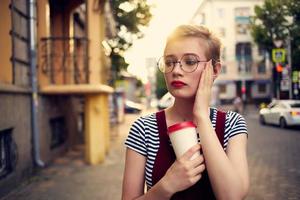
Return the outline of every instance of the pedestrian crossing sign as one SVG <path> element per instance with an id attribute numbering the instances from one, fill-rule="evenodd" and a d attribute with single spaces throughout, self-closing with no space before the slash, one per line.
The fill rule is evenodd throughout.
<path id="1" fill-rule="evenodd" d="M 275 48 L 277 49 L 272 49 L 272 61 L 276 63 L 281 63 L 285 62 L 286 52 L 286 50 L 282 48 Z"/>

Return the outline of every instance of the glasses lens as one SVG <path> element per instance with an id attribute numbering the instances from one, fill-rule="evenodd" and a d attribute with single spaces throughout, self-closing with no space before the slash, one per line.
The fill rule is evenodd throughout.
<path id="1" fill-rule="evenodd" d="M 186 72 L 192 72 L 197 68 L 199 60 L 198 62 L 198 60 L 196 56 L 194 55 L 184 55 L 181 60 L 182 65 L 182 69 Z"/>
<path id="2" fill-rule="evenodd" d="M 175 62 L 176 64 L 176 60 L 175 60 L 171 58 L 167 58 L 161 57 L 159 60 L 158 64 L 159 68 L 160 71 L 164 73 L 168 73 L 172 71 L 174 64 Z"/>

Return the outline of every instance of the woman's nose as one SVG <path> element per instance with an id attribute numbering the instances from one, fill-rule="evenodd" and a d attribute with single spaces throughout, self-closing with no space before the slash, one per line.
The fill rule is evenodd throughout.
<path id="1" fill-rule="evenodd" d="M 178 72 L 178 71 L 182 72 L 182 65 L 180 61 L 176 61 L 178 62 L 175 62 L 173 68 L 173 72 Z"/>

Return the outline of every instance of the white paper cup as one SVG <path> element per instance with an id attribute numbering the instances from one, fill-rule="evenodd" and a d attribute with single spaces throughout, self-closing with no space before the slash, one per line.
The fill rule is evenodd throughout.
<path id="1" fill-rule="evenodd" d="M 178 158 L 180 157 L 193 146 L 197 144 L 198 144 L 198 140 L 197 136 L 196 127 L 193 122 L 189 121 L 186 122 L 178 123 L 168 127 L 168 132 L 176 157 Z M 199 152 L 195 153 L 191 158 L 192 159 L 196 158 L 195 157 L 200 155 L 200 149 Z"/>

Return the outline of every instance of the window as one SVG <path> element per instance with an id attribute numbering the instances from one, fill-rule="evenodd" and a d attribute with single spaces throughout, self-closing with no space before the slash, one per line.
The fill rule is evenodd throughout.
<path id="1" fill-rule="evenodd" d="M 226 93 L 226 85 L 225 84 L 221 84 L 220 86 L 219 84 L 220 93 Z"/>
<path id="2" fill-rule="evenodd" d="M 13 140 L 12 135 L 12 128 L 8 129 L 7 129 L 0 131 L 0 179 L 5 177 L 11 173 L 12 173 L 15 168 L 16 164 L 17 156 L 16 146 Z"/>
<path id="3" fill-rule="evenodd" d="M 259 84 L 258 85 L 258 92 L 261 93 L 266 93 L 267 89 L 266 88 L 266 84 L 261 84 L 263 83 Z"/>
<path id="4" fill-rule="evenodd" d="M 237 43 L 236 46 L 236 59 L 238 63 L 238 71 L 241 73 L 251 73 L 252 69 L 252 50 L 251 45 L 248 41 L 247 43 Z"/>
<path id="5" fill-rule="evenodd" d="M 66 138 L 66 130 L 65 121 L 64 117 L 57 117 L 50 120 L 51 134 L 51 144 L 50 148 L 53 149 L 60 146 L 65 142 Z"/>
<path id="6" fill-rule="evenodd" d="M 28 0 L 26 2 L 22 1 L 11 1 L 10 7 L 11 13 L 11 23 L 12 23 L 10 32 L 12 43 L 12 51 L 11 60 L 13 68 L 13 83 L 16 85 L 25 86 L 29 86 L 30 83 L 29 78 L 30 73 L 29 68 L 30 64 L 29 55 L 29 21 L 28 4 L 29 6 Z"/>
<path id="7" fill-rule="evenodd" d="M 246 7 L 238 7 L 240 8 L 235 8 L 234 15 L 235 13 L 235 18 L 236 34 L 239 35 L 245 35 L 249 33 L 250 27 L 250 8 Z"/>
<path id="8" fill-rule="evenodd" d="M 294 103 L 290 104 L 291 107 L 294 108 L 300 108 L 300 103 Z"/>
<path id="9" fill-rule="evenodd" d="M 260 63 L 258 66 L 258 73 L 261 74 L 265 74 L 266 72 L 266 67 L 264 63 Z"/>

